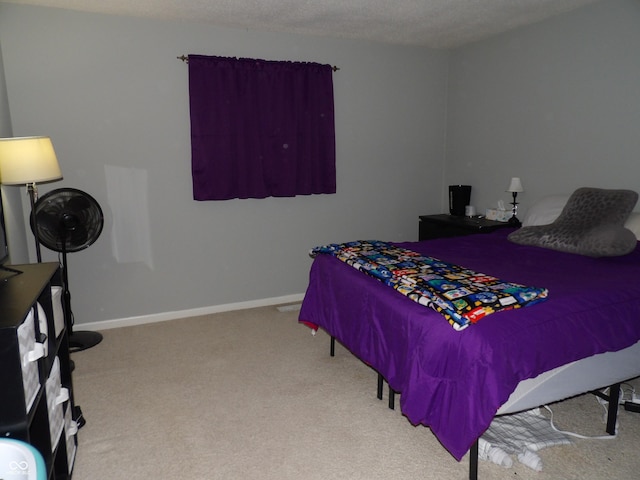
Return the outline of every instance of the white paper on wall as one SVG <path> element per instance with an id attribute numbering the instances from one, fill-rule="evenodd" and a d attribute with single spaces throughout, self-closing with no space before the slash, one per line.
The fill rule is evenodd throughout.
<path id="1" fill-rule="evenodd" d="M 149 268 L 153 268 L 153 264 L 150 237 L 149 214 L 147 194 L 148 188 L 148 175 L 146 170 L 128 167 L 105 165 L 105 169 L 108 201 L 113 217 L 113 221 L 111 235 L 113 255 L 118 263 L 144 262 Z"/>

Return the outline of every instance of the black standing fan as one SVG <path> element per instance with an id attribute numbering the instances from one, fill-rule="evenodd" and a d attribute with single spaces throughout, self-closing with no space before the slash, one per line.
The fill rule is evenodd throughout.
<path id="1" fill-rule="evenodd" d="M 63 278 L 63 306 L 69 334 L 69 345 L 70 351 L 79 351 L 95 346 L 102 340 L 102 336 L 99 332 L 85 331 L 73 332 L 74 321 L 71 306 L 68 285 L 67 253 L 83 250 L 93 244 L 102 232 L 103 224 L 103 213 L 97 201 L 91 196 L 83 191 L 71 188 L 61 188 L 49 192 L 40 197 L 36 203 L 33 215 L 31 219 L 31 227 L 35 234 L 36 228 L 39 240 L 45 247 L 62 254 L 61 266 Z"/>

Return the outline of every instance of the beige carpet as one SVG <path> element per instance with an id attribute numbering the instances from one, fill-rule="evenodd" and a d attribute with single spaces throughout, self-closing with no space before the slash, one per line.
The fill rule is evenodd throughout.
<path id="1" fill-rule="evenodd" d="M 398 410 L 392 411 L 376 397 L 376 374 L 339 345 L 334 358 L 329 357 L 329 339 L 323 332 L 313 337 L 307 328 L 297 324 L 297 312 L 280 312 L 274 306 L 105 331 L 103 343 L 91 349 L 73 354 L 75 397 L 88 422 L 79 432 L 79 446 L 73 479 L 77 480 L 186 479 L 326 480 L 335 479 L 392 479 L 468 479 L 468 459 L 456 462 L 425 427 L 413 427 Z M 631 479 L 640 477 L 640 414 L 620 411 L 618 438 L 609 441 L 577 440 L 571 445 L 542 449 L 543 472 L 535 472 L 516 461 L 511 469 L 480 461 L 479 479 Z M 590 435 L 604 434 L 603 409 L 589 394 L 554 405 L 557 426 Z M 640 394 L 640 382 L 634 382 Z"/>

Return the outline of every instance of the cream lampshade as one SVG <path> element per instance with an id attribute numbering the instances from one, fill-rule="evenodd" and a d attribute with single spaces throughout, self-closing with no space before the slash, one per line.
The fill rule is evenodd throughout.
<path id="1" fill-rule="evenodd" d="M 10 185 L 37 183 L 61 179 L 62 175 L 52 143 L 49 137 L 17 137 L 13 138 L 0 138 L 0 183 Z"/>
<path id="2" fill-rule="evenodd" d="M 523 187 L 521 181 L 519 177 L 513 177 L 511 180 L 509 187 L 506 191 L 512 193 L 517 193 L 525 191 L 523 189 Z"/>
<path id="3" fill-rule="evenodd" d="M 39 136 L 28 137 L 0 138 L 0 183 L 6 185 L 26 185 L 31 205 L 31 216 L 34 217 L 34 209 L 37 198 L 37 184 L 61 179 L 62 175 L 50 137 Z M 40 245 L 36 229 L 34 229 L 37 259 L 41 263 L 41 256 Z"/>

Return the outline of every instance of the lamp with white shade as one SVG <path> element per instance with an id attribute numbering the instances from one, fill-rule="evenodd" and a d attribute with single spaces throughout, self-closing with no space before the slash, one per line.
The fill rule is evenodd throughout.
<path id="1" fill-rule="evenodd" d="M 37 184 L 61 179 L 62 175 L 50 137 L 41 136 L 27 137 L 0 138 L 0 183 L 4 185 L 25 185 L 30 198 L 31 210 L 31 219 L 34 215 L 34 209 L 37 198 Z M 37 259 L 38 263 L 42 262 L 40 244 L 36 228 L 34 232 Z"/>
<path id="2" fill-rule="evenodd" d="M 517 194 L 524 191 L 521 181 L 519 177 L 513 177 L 507 190 L 505 191 L 512 193 L 513 198 L 512 203 L 512 216 L 508 222 L 511 226 L 520 227 L 521 223 L 516 216 L 517 212 L 517 206 L 518 204 L 516 200 Z"/>

